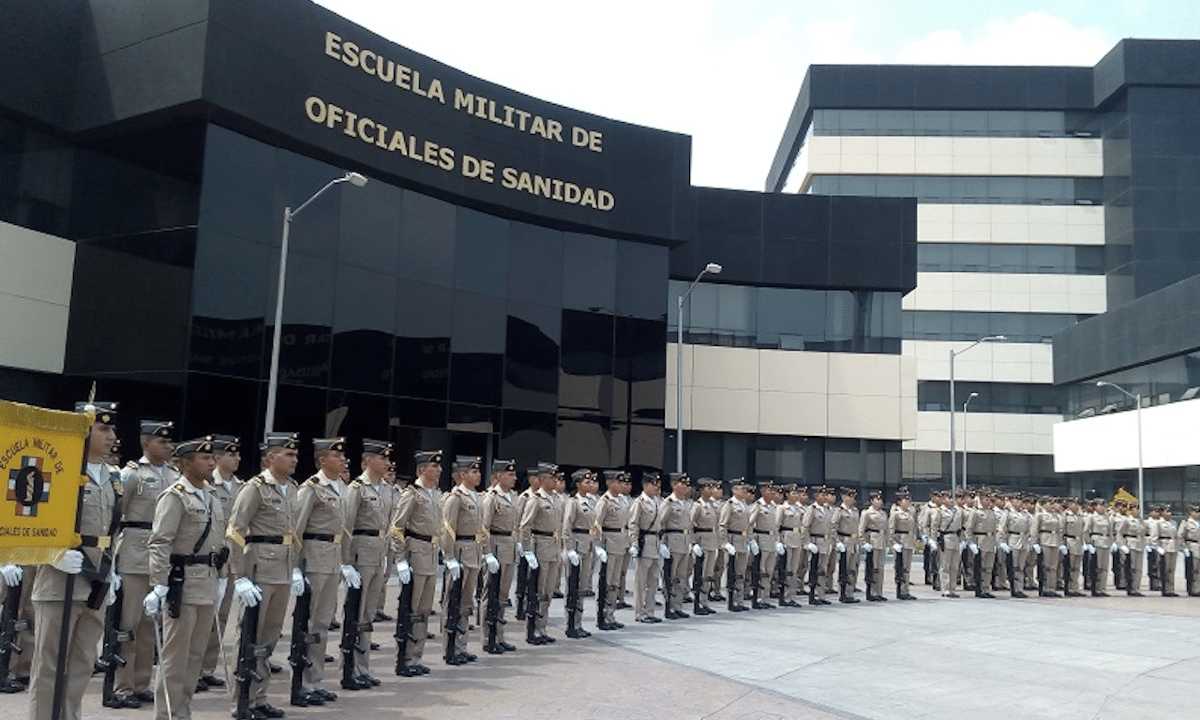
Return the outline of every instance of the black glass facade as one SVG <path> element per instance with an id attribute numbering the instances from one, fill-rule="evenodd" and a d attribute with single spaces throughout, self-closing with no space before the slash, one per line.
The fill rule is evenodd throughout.
<path id="1" fill-rule="evenodd" d="M 1103 203 L 1104 189 L 1103 180 L 1098 178 L 980 176 L 937 176 L 859 175 L 845 174 L 832 176 L 814 175 L 809 189 L 811 193 L 833 195 L 887 197 L 914 197 L 924 203 L 984 204 L 1097 205 Z"/>
<path id="2" fill-rule="evenodd" d="M 897 108 L 893 109 L 813 109 L 811 131 L 814 135 L 849 136 L 1044 137 L 1087 137 L 1096 132 L 1094 114 L 1080 111 L 1030 110 L 922 110 Z"/>
<path id="3" fill-rule="evenodd" d="M 918 272 L 967 272 L 1104 276 L 1106 267 L 1106 247 L 1090 245 L 1037 245 L 994 243 L 949 243 L 923 242 L 918 244 L 917 253 Z"/>
<path id="4" fill-rule="evenodd" d="M 1010 342 L 1029 343 L 1049 343 L 1058 332 L 1092 316 L 1087 315 L 1052 313 L 1021 313 L 954 311 L 903 311 L 903 339 L 967 342 L 973 342 L 983 337 L 1002 335 Z"/>

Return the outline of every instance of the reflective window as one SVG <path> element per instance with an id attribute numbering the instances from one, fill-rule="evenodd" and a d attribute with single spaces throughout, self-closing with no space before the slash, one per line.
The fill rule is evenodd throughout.
<path id="1" fill-rule="evenodd" d="M 964 403 L 970 398 L 968 412 L 1063 415 L 1065 395 L 1063 389 L 1054 385 L 1015 383 L 958 381 L 955 385 L 955 412 L 962 412 Z M 948 412 L 950 408 L 949 385 L 948 381 L 918 381 L 918 410 Z M 971 398 L 971 393 L 978 393 L 977 397 Z"/>
<path id="2" fill-rule="evenodd" d="M 991 335 L 1005 335 L 1010 342 L 1038 343 L 1049 343 L 1056 333 L 1091 316 L 1087 315 L 1040 313 L 997 313 L 954 311 L 903 311 L 904 339 L 911 340 L 972 341 Z"/>
<path id="3" fill-rule="evenodd" d="M 971 272 L 1080 275 L 1105 275 L 1105 246 L 1040 245 L 973 243 L 925 243 L 917 244 L 917 272 Z"/>
<path id="4" fill-rule="evenodd" d="M 1067 387 L 1067 413 L 1070 418 L 1084 417 L 1136 409 L 1135 400 L 1114 387 L 1095 385 L 1098 380 L 1114 383 L 1133 395 L 1141 394 L 1144 407 L 1200 398 L 1200 349 L 1072 385 Z"/>
<path id="5" fill-rule="evenodd" d="M 1102 204 L 1104 195 L 1103 180 L 1098 178 L 1044 177 L 898 176 L 848 175 L 814 175 L 808 193 L 813 194 L 888 197 L 916 197 L 920 202 L 978 204 L 1040 204 L 1055 205 Z"/>
<path id="6" fill-rule="evenodd" d="M 815 135 L 938 136 L 1046 137 L 1089 136 L 1097 132 L 1098 123 L 1092 114 L 1054 111 L 977 110 L 817 109 L 813 111 L 812 128 Z"/>

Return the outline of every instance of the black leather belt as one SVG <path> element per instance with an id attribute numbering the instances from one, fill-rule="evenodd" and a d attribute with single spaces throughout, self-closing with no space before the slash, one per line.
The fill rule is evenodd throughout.
<path id="1" fill-rule="evenodd" d="M 352 536 L 379 536 L 379 530 L 375 529 L 356 529 L 352 531 Z"/>
<path id="2" fill-rule="evenodd" d="M 203 554 L 195 554 L 191 555 L 179 554 L 172 554 L 170 558 L 171 565 L 204 565 L 217 568 L 222 567 L 228 556 L 228 550 Z"/>
<path id="3" fill-rule="evenodd" d="M 546 531 L 534 529 L 530 531 L 533 535 L 545 537 L 552 537 L 556 534 L 550 531 Z"/>
<path id="4" fill-rule="evenodd" d="M 336 536 L 331 534 L 313 533 L 303 533 L 301 537 L 305 540 L 311 540 L 329 542 L 333 542 Z"/>
<path id="5" fill-rule="evenodd" d="M 665 529 L 661 531 L 661 534 L 671 534 L 682 533 L 685 531 L 681 529 Z"/>
<path id="6" fill-rule="evenodd" d="M 81 535 L 81 547 L 101 547 L 101 541 L 108 541 L 112 540 L 108 536 Z M 104 545 L 106 547 L 111 543 L 109 542 L 105 542 Z"/>
<path id="7" fill-rule="evenodd" d="M 978 537 L 985 537 L 991 533 L 983 532 L 972 532 L 973 536 Z"/>
<path id="8" fill-rule="evenodd" d="M 142 521 L 122 521 L 119 526 L 123 529 L 135 529 L 152 530 L 152 522 Z"/>
<path id="9" fill-rule="evenodd" d="M 586 528 L 580 528 L 576 527 L 571 529 L 573 533 L 590 534 L 590 530 Z"/>
<path id="10" fill-rule="evenodd" d="M 245 537 L 245 542 L 248 544 L 252 543 L 263 544 L 284 544 L 284 536 L 250 535 Z"/>
<path id="11" fill-rule="evenodd" d="M 822 534 L 810 533 L 810 537 L 820 538 L 824 538 L 824 534 Z"/>
<path id="12" fill-rule="evenodd" d="M 793 527 L 785 526 L 781 526 L 780 529 L 781 531 L 788 532 L 795 530 L 795 528 Z"/>
<path id="13" fill-rule="evenodd" d="M 1123 534 L 1123 537 L 1128 538 L 1136 538 L 1141 536 L 1137 534 L 1129 535 L 1131 534 L 1129 534 Z"/>
<path id="14" fill-rule="evenodd" d="M 851 537 L 854 535 L 851 533 L 843 533 L 839 531 L 837 534 L 840 537 Z"/>
<path id="15" fill-rule="evenodd" d="M 698 533 L 707 533 L 712 532 L 715 530 L 704 528 L 706 529 L 696 528 L 692 531 Z"/>
<path id="16" fill-rule="evenodd" d="M 490 535 L 501 536 L 507 537 L 512 535 L 512 531 L 508 531 L 498 530 L 493 529 L 488 531 Z"/>
<path id="17" fill-rule="evenodd" d="M 944 536 L 947 535 L 958 535 L 960 531 L 958 530 L 943 530 L 939 533 Z"/>
<path id="18" fill-rule="evenodd" d="M 617 533 L 622 532 L 622 528 L 606 527 L 602 527 L 602 531 L 605 532 Z"/>
<path id="19" fill-rule="evenodd" d="M 771 531 L 767 530 L 761 530 L 755 529 L 754 531 L 756 534 L 769 535 L 771 534 Z"/>
<path id="20" fill-rule="evenodd" d="M 1073 539 L 1077 539 L 1077 536 L 1075 535 L 1070 535 L 1064 534 L 1065 539 L 1066 538 Z"/>
<path id="21" fill-rule="evenodd" d="M 419 540 L 426 542 L 432 542 L 432 538 L 430 536 L 405 530 L 405 534 L 407 538 L 411 538 Z"/>
<path id="22" fill-rule="evenodd" d="M 477 539 L 475 535 L 462 535 L 456 534 L 455 539 L 457 541 L 474 541 Z"/>

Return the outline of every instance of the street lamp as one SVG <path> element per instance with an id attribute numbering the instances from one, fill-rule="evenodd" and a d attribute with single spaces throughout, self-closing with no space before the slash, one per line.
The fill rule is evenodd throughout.
<path id="1" fill-rule="evenodd" d="M 1119 391 L 1128 397 L 1135 400 L 1136 405 L 1138 460 L 1138 494 L 1139 518 L 1144 517 L 1144 474 L 1142 428 L 1142 406 L 1141 393 L 1133 394 L 1116 384 L 1106 381 L 1096 381 L 1096 387 L 1111 387 Z"/>
<path id="2" fill-rule="evenodd" d="M 340 183 L 348 182 L 357 187 L 363 187 L 368 181 L 366 177 L 356 172 L 347 172 L 344 176 L 330 181 L 293 211 L 290 207 L 285 207 L 278 275 L 276 306 L 268 387 L 267 404 L 265 418 L 264 437 L 273 431 L 277 397 L 283 309 L 285 292 L 286 264 L 289 244 L 289 233 L 292 219 L 331 187 Z"/>
<path id="3" fill-rule="evenodd" d="M 964 491 L 967 487 L 967 440 L 968 436 L 967 429 L 967 413 L 968 407 L 972 399 L 978 397 L 979 392 L 972 392 L 963 405 L 963 445 L 962 472 L 963 484 Z"/>
<path id="4" fill-rule="evenodd" d="M 994 335 L 981 338 L 965 348 L 957 351 L 952 349 L 949 351 L 950 431 L 951 486 L 952 495 L 956 490 L 957 482 L 955 427 L 955 360 L 956 356 L 963 353 L 984 342 L 997 341 L 1003 341 L 1007 339 L 1005 335 Z"/>
<path id="5" fill-rule="evenodd" d="M 683 473 L 683 408 L 683 351 L 684 303 L 689 299 L 692 292 L 705 274 L 719 274 L 722 270 L 722 265 L 715 263 L 708 263 L 689 286 L 686 292 L 678 297 L 677 338 L 677 401 L 676 405 L 677 423 L 676 452 L 676 472 Z"/>

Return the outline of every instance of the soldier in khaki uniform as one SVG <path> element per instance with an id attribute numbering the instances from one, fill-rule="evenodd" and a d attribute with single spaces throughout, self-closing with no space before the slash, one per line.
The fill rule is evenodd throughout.
<path id="1" fill-rule="evenodd" d="M 716 560 L 721 553 L 718 532 L 719 507 L 713 499 L 714 491 L 720 487 L 720 482 L 712 478 L 703 478 L 699 481 L 700 487 L 700 498 L 691 506 L 690 519 L 694 544 L 699 546 L 703 556 L 700 581 L 694 583 L 694 587 L 699 587 L 697 600 L 700 615 L 714 614 L 716 612 L 707 604 L 719 587 L 719 579 L 715 574 Z"/>
<path id="2" fill-rule="evenodd" d="M 361 579 L 361 599 L 359 618 L 360 647 L 369 648 L 371 643 L 371 629 L 377 610 L 376 598 L 382 595 L 387 563 L 385 532 L 391 512 L 383 491 L 387 485 L 386 476 L 391 464 L 392 443 L 383 440 L 363 439 L 362 473 L 347 486 L 343 500 L 344 519 L 347 536 L 343 543 L 343 563 L 354 567 Z M 353 682 L 342 681 L 342 688 L 348 690 L 362 689 L 380 684 L 379 680 L 369 672 L 370 652 L 354 652 Z M 343 623 L 354 622 L 353 618 L 343 618 Z"/>
<path id="3" fill-rule="evenodd" d="M 994 508 L 994 496 L 987 492 L 980 492 L 977 497 L 978 503 L 974 506 L 969 508 L 965 515 L 964 533 L 973 566 L 970 573 L 976 598 L 995 598 L 992 591 L 993 569 L 996 557 L 998 517 Z"/>
<path id="4" fill-rule="evenodd" d="M 447 664 L 460 665 L 477 660 L 475 654 L 467 652 L 468 639 L 476 588 L 482 563 L 483 532 L 481 503 L 476 489 L 481 481 L 481 458 L 474 456 L 457 456 L 452 467 L 454 486 L 443 498 L 443 536 L 441 547 L 445 548 L 446 582 L 457 582 L 461 573 L 462 590 L 456 607 L 450 607 L 451 594 L 448 589 L 444 594 L 443 609 L 443 632 L 447 632 L 447 644 L 452 620 L 457 618 L 457 630 L 453 647 L 447 647 L 444 657 Z"/>
<path id="5" fill-rule="evenodd" d="M 869 560 L 866 565 L 870 569 L 866 577 L 867 601 L 887 601 L 883 594 L 883 579 L 888 533 L 888 513 L 883 510 L 883 491 L 876 490 L 869 493 L 869 507 L 860 513 L 858 533 L 863 544 L 863 548 Z"/>
<path id="6" fill-rule="evenodd" d="M 514 460 L 494 460 L 492 466 L 492 486 L 482 497 L 482 524 L 485 530 L 485 558 L 489 571 L 489 582 L 499 582 L 497 617 L 494 644 L 484 644 L 484 650 L 491 654 L 515 651 L 517 647 L 505 640 L 505 617 L 516 564 L 516 534 L 519 524 L 519 517 L 517 513 L 517 498 L 513 491 L 516 481 L 516 469 Z M 488 630 L 484 625 L 485 638 Z"/>
<path id="7" fill-rule="evenodd" d="M 911 594 L 909 585 L 911 569 L 911 562 L 918 534 L 916 516 L 911 507 L 911 497 L 907 487 L 903 486 L 897 490 L 896 498 L 888 517 L 887 534 L 894 553 L 894 574 L 897 600 L 914 600 L 917 598 Z"/>
<path id="8" fill-rule="evenodd" d="M 775 502 L 778 497 L 777 487 L 771 482 L 760 485 L 760 498 L 751 504 L 749 524 L 751 530 L 750 555 L 748 562 L 751 566 L 751 575 L 753 575 L 753 564 L 757 562 L 758 566 L 757 580 L 758 586 L 754 588 L 755 577 L 750 578 L 747 587 L 752 589 L 752 608 L 757 609 L 773 609 L 774 605 L 769 602 L 773 574 L 779 539 L 778 523 Z"/>
<path id="9" fill-rule="evenodd" d="M 1107 597 L 1107 585 L 1111 559 L 1111 550 L 1113 543 L 1113 530 L 1111 520 L 1103 508 L 1103 502 L 1098 498 L 1089 502 L 1087 512 L 1084 517 L 1085 558 L 1085 571 L 1089 576 L 1090 590 L 1093 597 Z"/>
<path id="10" fill-rule="evenodd" d="M 270 680 L 269 657 L 280 637 L 290 595 L 297 597 L 303 593 L 305 581 L 299 566 L 299 545 L 296 538 L 298 507 L 297 492 L 290 481 L 298 460 L 299 437 L 292 433 L 269 433 L 263 445 L 265 451 L 263 471 L 248 481 L 234 501 L 226 535 L 231 542 L 230 573 L 234 578 L 235 593 L 244 607 L 260 607 L 258 629 L 254 644 L 267 652 L 256 660 L 256 672 L 263 679 L 250 681 L 251 720 L 283 717 L 284 711 L 269 704 L 266 697 Z M 233 699 L 236 710 L 236 692 Z"/>
<path id="11" fill-rule="evenodd" d="M 619 606 L 621 587 L 619 576 L 621 565 L 621 558 L 627 554 L 629 549 L 629 535 L 627 529 L 628 511 L 620 496 L 626 475 L 622 470 L 605 470 L 606 492 L 597 500 L 594 521 L 595 537 L 599 538 L 596 545 L 597 558 L 605 569 L 605 576 L 597 581 L 605 585 L 602 593 L 598 593 L 598 600 L 603 595 L 600 613 L 602 621 L 597 624 L 598 628 L 605 631 L 621 629 L 625 626 L 615 620 L 615 611 Z"/>
<path id="12" fill-rule="evenodd" d="M 727 583 L 728 601 L 728 608 L 732 613 L 749 610 L 743 603 L 749 579 L 747 575 L 749 560 L 749 543 L 751 535 L 750 516 L 750 504 L 754 497 L 752 486 L 745 478 L 737 478 L 731 481 L 731 497 L 722 505 L 718 521 L 719 532 L 724 542 L 723 548 L 727 556 L 727 572 L 733 572 L 732 582 Z"/>
<path id="13" fill-rule="evenodd" d="M 1000 560 L 1004 563 L 1011 597 L 1016 598 L 1026 598 L 1026 569 L 1029 551 L 1031 518 L 1025 507 L 1025 500 L 1020 496 L 1011 496 L 1010 506 L 1004 514 L 1003 523 L 997 529 L 998 547 L 1005 556 Z"/>
<path id="14" fill-rule="evenodd" d="M 208 490 L 220 503 L 223 516 L 227 520 L 230 516 L 234 500 L 244 484 L 236 475 L 241 459 L 239 438 L 228 435 L 214 435 L 213 450 L 214 468 Z M 220 649 L 232 605 L 233 593 L 232 584 L 227 582 L 222 585 L 223 591 L 218 599 L 215 619 L 203 660 L 200 680 L 195 689 L 198 693 L 205 691 L 210 687 L 225 687 L 226 681 L 215 675 L 220 656 Z M 224 536 L 224 526 L 217 532 L 228 547 L 229 542 Z"/>
<path id="15" fill-rule="evenodd" d="M 711 602 L 722 602 L 726 600 L 725 596 L 721 593 L 722 580 L 725 576 L 727 553 L 721 549 L 715 556 L 711 575 L 712 583 L 708 598 Z M 712 506 L 719 520 L 720 511 L 725 502 L 725 489 L 722 481 L 714 479 L 709 502 Z M 718 549 L 725 543 L 718 527 L 716 534 Z"/>
<path id="16" fill-rule="evenodd" d="M 668 619 L 683 619 L 691 616 L 682 609 L 684 599 L 688 592 L 687 580 L 693 565 L 691 552 L 692 540 L 691 526 L 692 492 L 692 482 L 686 473 L 670 473 L 669 478 L 672 491 L 661 504 L 661 520 L 660 524 L 661 552 L 664 564 L 670 559 L 672 571 L 668 574 L 664 569 L 663 583 L 665 604 L 664 617 Z"/>
<path id="17" fill-rule="evenodd" d="M 659 623 L 662 619 L 654 615 L 655 595 L 661 572 L 661 554 L 659 548 L 659 535 L 661 528 L 661 478 L 658 472 L 646 472 L 642 479 L 642 493 L 632 502 L 628 522 L 628 530 L 632 543 L 628 554 L 636 561 L 634 580 L 634 601 L 635 621 L 645 623 Z"/>
<path id="18" fill-rule="evenodd" d="M 799 607 L 800 603 L 796 600 L 801 585 L 806 564 L 806 542 L 802 530 L 803 517 L 805 510 L 806 491 L 795 484 L 788 484 L 783 487 L 786 501 L 779 504 L 776 509 L 781 541 L 785 549 L 786 557 L 784 569 L 784 580 L 779 601 L 780 607 Z"/>
<path id="19" fill-rule="evenodd" d="M 110 580 L 112 520 L 119 486 L 119 473 L 103 461 L 115 440 L 116 403 L 77 403 L 75 412 L 94 412 L 94 420 L 90 430 L 85 484 L 80 491 L 84 495 L 78 522 L 82 543 L 78 548 L 66 551 L 56 562 L 39 567 L 31 593 L 34 612 L 34 643 L 32 647 L 29 720 L 51 720 L 57 659 L 61 653 L 66 655 L 66 672 L 61 720 L 80 720 L 82 697 L 92 673 L 104 627 L 104 604 L 111 602 L 114 589 L 110 582 L 105 594 L 105 582 Z M 60 646 L 68 574 L 76 575 L 70 599 L 68 638 L 66 646 Z"/>
<path id="20" fill-rule="evenodd" d="M 1085 529 L 1085 518 L 1080 512 L 1079 498 L 1071 497 L 1066 499 L 1066 505 L 1063 515 L 1063 542 L 1068 552 L 1062 556 L 1062 582 L 1064 594 L 1069 597 L 1080 597 L 1084 595 L 1080 590 L 1080 584 L 1082 573 L 1084 545 L 1086 540 Z"/>
<path id="21" fill-rule="evenodd" d="M 1140 590 L 1143 573 L 1144 549 L 1146 534 L 1145 523 L 1138 513 L 1138 507 L 1131 504 L 1127 509 L 1125 516 L 1118 521 L 1117 533 L 1125 566 L 1126 591 L 1129 596 L 1142 597 Z"/>
<path id="22" fill-rule="evenodd" d="M 438 487 L 442 472 L 442 454 L 440 450 L 415 452 L 416 480 L 402 491 L 391 521 L 390 536 L 397 559 L 396 569 L 400 585 L 412 583 L 412 641 L 407 643 L 402 665 L 398 665 L 397 674 L 407 677 L 428 674 L 430 669 L 421 663 L 428 632 L 428 622 L 432 612 L 437 579 L 438 559 L 438 537 L 442 531 L 441 499 Z"/>
<path id="23" fill-rule="evenodd" d="M 122 644 L 122 655 L 127 663 L 116 668 L 114 683 L 115 695 L 107 705 L 116 708 L 139 707 L 141 703 L 154 701 L 154 693 L 150 688 L 154 658 L 154 623 L 136 602 L 150 591 L 148 542 L 158 496 L 180 478 L 179 473 L 167 463 L 174 451 L 172 441 L 173 423 L 166 421 L 142 421 L 140 426 L 143 455 L 136 463 L 129 463 L 121 474 L 121 523 L 116 549 L 117 572 L 121 575 L 125 595 L 131 600 L 121 606 L 121 629 L 132 632 L 133 640 Z"/>
<path id="24" fill-rule="evenodd" d="M 527 624 L 526 643 L 533 645 L 542 645 L 556 641 L 545 632 L 550 601 L 560 564 L 562 513 L 553 491 L 559 472 L 557 465 L 550 463 L 540 463 L 538 469 L 540 487 L 525 503 L 519 527 L 520 537 L 525 553 L 525 558 L 531 572 L 538 571 L 536 594 L 531 582 L 526 599 L 529 612 L 535 613 L 531 623 Z"/>
<path id="25" fill-rule="evenodd" d="M 931 519 L 931 526 L 938 546 L 939 564 L 939 580 L 943 596 L 953 598 L 960 597 L 955 591 L 961 563 L 960 549 L 963 518 L 961 508 L 947 495 L 943 493 L 942 498 L 944 502 Z"/>
<path id="26" fill-rule="evenodd" d="M 1169 504 L 1161 504 L 1159 508 L 1159 519 L 1150 529 L 1149 543 L 1155 550 L 1153 561 L 1159 566 L 1159 578 L 1161 593 L 1163 597 L 1177 597 L 1175 590 L 1175 579 L 1178 549 L 1178 525 L 1171 519 L 1172 512 Z"/>
<path id="27" fill-rule="evenodd" d="M 1200 550 L 1200 505 L 1193 504 L 1189 508 L 1189 516 L 1179 524 L 1179 543 L 1184 560 L 1185 587 L 1188 596 L 1200 596 L 1200 591 L 1197 587 L 1197 554 Z"/>
<path id="28" fill-rule="evenodd" d="M 1055 590 L 1057 583 L 1061 554 L 1059 549 L 1062 544 L 1061 515 L 1057 512 L 1055 498 L 1043 497 L 1041 503 L 1041 507 L 1034 515 L 1030 533 L 1034 543 L 1033 549 L 1036 554 L 1039 567 L 1038 587 L 1040 597 L 1061 597 Z"/>
<path id="29" fill-rule="evenodd" d="M 595 473 L 587 469 L 579 469 L 572 474 L 577 494 L 565 500 L 561 533 L 567 551 L 568 569 L 568 584 L 567 599 L 574 598 L 574 608 L 569 602 L 563 604 L 568 626 L 567 636 L 576 639 L 590 637 L 591 633 L 582 628 L 584 589 L 590 586 L 594 542 L 595 508 L 594 493 L 598 486 Z M 569 580 L 570 567 L 578 567 L 576 588 L 572 590 Z"/>
<path id="30" fill-rule="evenodd" d="M 149 562 L 152 587 L 142 602 L 145 613 L 152 618 L 162 613 L 162 641 L 155 695 L 155 720 L 187 719 L 191 717 L 191 700 L 200 679 L 204 655 L 212 630 L 218 594 L 226 585 L 224 574 L 229 551 L 225 543 L 223 530 L 226 524 L 224 509 L 208 481 L 215 468 L 213 435 L 178 444 L 176 451 L 182 477 L 158 497 L 149 544 Z"/>
<path id="31" fill-rule="evenodd" d="M 829 561 L 828 575 L 832 577 L 836 569 L 839 574 L 839 602 L 851 604 L 860 602 L 854 595 L 857 581 L 859 558 L 860 538 L 858 533 L 859 521 L 859 511 L 856 506 L 857 498 L 857 489 L 844 487 L 840 490 L 842 503 L 834 510 L 832 524 L 835 533 L 836 553 L 831 553 Z"/>
<path id="32" fill-rule="evenodd" d="M 815 502 L 806 511 L 801 531 L 809 540 L 808 550 L 810 555 L 808 578 L 809 586 L 809 605 L 831 604 L 824 596 L 830 580 L 828 572 L 833 541 L 833 509 L 831 505 L 833 493 L 829 487 L 822 486 L 815 488 Z"/>

